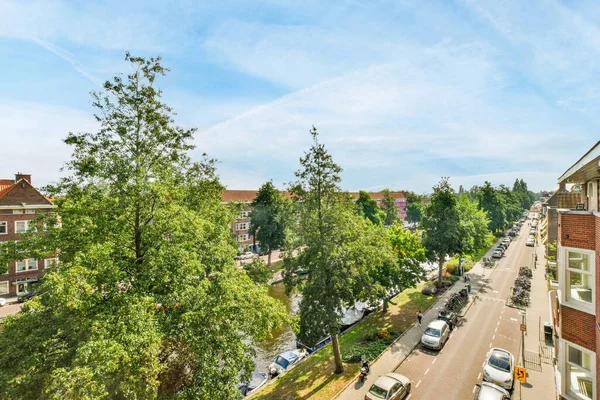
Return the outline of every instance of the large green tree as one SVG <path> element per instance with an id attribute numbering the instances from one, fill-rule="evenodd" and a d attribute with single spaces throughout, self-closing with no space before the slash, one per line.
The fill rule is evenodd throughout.
<path id="1" fill-rule="evenodd" d="M 408 222 L 413 223 L 417 223 L 421 221 L 422 219 L 423 209 L 423 205 L 420 203 L 409 203 L 407 206 L 406 219 Z"/>
<path id="2" fill-rule="evenodd" d="M 19 244 L 19 257 L 50 254 L 59 249 L 60 264 L 46 273 L 38 289 L 39 296 L 27 303 L 22 312 L 5 320 L 0 337 L 0 397 L 16 399 L 148 399 L 206 398 L 233 399 L 241 397 L 236 385 L 240 378 L 247 379 L 253 368 L 251 342 L 265 337 L 272 328 L 286 319 L 282 305 L 267 295 L 265 285 L 257 285 L 233 264 L 234 249 L 231 245 L 229 228 L 233 215 L 221 202 L 220 193 L 223 189 L 216 176 L 213 161 L 192 162 L 187 154 L 194 131 L 176 126 L 171 108 L 161 101 L 161 91 L 156 88 L 156 79 L 167 72 L 158 58 L 143 59 L 126 55 L 134 70 L 126 77 L 118 76 L 104 84 L 104 92 L 92 94 L 99 130 L 91 133 L 70 134 L 64 142 L 73 148 L 72 160 L 65 167 L 69 175 L 47 193 L 56 197 L 61 226 L 49 217 L 44 234 L 25 234 Z"/>
<path id="3" fill-rule="evenodd" d="M 385 214 L 384 226 L 389 226 L 396 222 L 401 222 L 401 217 L 399 213 L 399 208 L 396 202 L 396 200 L 392 195 L 389 189 L 383 189 L 383 197 L 381 203 L 381 208 Z"/>
<path id="4" fill-rule="evenodd" d="M 385 222 L 386 216 L 385 212 L 380 208 L 376 201 L 367 192 L 363 191 L 359 191 L 359 196 L 355 203 L 356 206 L 359 213 L 369 220 L 375 225 L 379 225 Z"/>
<path id="5" fill-rule="evenodd" d="M 285 239 L 286 226 L 288 222 L 291 209 L 291 200 L 283 198 L 278 190 L 274 186 L 270 180 L 264 184 L 259 190 L 251 205 L 254 208 L 250 215 L 251 220 L 250 225 L 250 233 L 260 242 L 261 248 L 268 250 L 268 258 L 267 267 L 271 268 L 271 254 L 273 249 L 277 249 L 284 245 Z"/>
<path id="6" fill-rule="evenodd" d="M 393 254 L 391 259 L 385 258 L 384 263 L 373 267 L 375 281 L 380 287 L 380 297 L 383 301 L 383 312 L 387 311 L 388 302 L 387 297 L 391 291 L 395 292 L 403 290 L 407 288 L 416 286 L 419 281 L 425 278 L 425 272 L 420 264 L 427 261 L 426 250 L 423 246 L 419 234 L 404 230 L 400 224 L 396 223 L 386 230 L 387 238 Z M 382 244 L 381 248 L 386 248 Z"/>
<path id="7" fill-rule="evenodd" d="M 284 279 L 288 290 L 297 289 L 302 292 L 298 338 L 307 344 L 311 344 L 331 334 L 336 374 L 343 372 L 343 367 L 338 339 L 344 308 L 354 305 L 356 301 L 367 298 L 365 288 L 370 287 L 369 267 L 383 263 L 382 254 L 379 250 L 378 231 L 364 218 L 356 214 L 354 205 L 349 195 L 342 193 L 339 186 L 341 167 L 335 163 L 323 144 L 319 142 L 317 130 L 313 127 L 311 131 L 313 142 L 311 147 L 300 160 L 301 167 L 296 173 L 297 181 L 289 190 L 298 201 L 298 222 L 293 242 L 287 241 L 288 251 L 285 260 Z M 299 279 L 297 273 L 300 268 L 307 272 L 304 279 Z"/>
<path id="8" fill-rule="evenodd" d="M 442 271 L 446 256 L 452 256 L 461 252 L 464 240 L 461 235 L 463 234 L 460 225 L 460 216 L 458 211 L 456 194 L 450 185 L 447 178 L 442 178 L 438 185 L 434 186 L 429 205 L 425 207 L 421 224 L 421 228 L 423 231 L 423 244 L 427 250 L 428 257 L 430 260 L 438 262 L 438 285 L 441 285 L 442 279 Z"/>
<path id="9" fill-rule="evenodd" d="M 486 181 L 484 185 L 479 188 L 478 199 L 478 206 L 486 212 L 490 222 L 488 226 L 489 230 L 495 233 L 504 228 L 507 222 L 506 213 L 506 206 L 503 198 L 496 188 L 492 186 L 490 182 Z"/>
<path id="10" fill-rule="evenodd" d="M 461 254 L 473 254 L 493 242 L 493 236 L 488 229 L 489 219 L 485 211 L 479 208 L 476 202 L 470 200 L 469 196 L 465 192 L 458 198 L 457 208 L 459 215 L 459 224 L 461 243 Z"/>

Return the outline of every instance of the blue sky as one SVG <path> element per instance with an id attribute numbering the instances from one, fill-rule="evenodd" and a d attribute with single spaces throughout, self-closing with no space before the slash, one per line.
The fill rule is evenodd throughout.
<path id="1" fill-rule="evenodd" d="M 454 187 L 490 182 L 510 184 L 518 177 L 525 179 L 532 189 L 553 189 L 559 176 L 597 141 L 600 116 L 600 3 L 593 1 L 333 1 L 168 1 L 55 1 L 1 0 L 0 5 L 0 121 L 2 143 L 0 177 L 9 178 L 18 171 L 32 174 L 35 186 L 56 180 L 71 151 L 60 141 L 70 132 L 95 130 L 89 92 L 118 72 L 128 72 L 123 53 L 146 56 L 161 55 L 172 72 L 160 82 L 166 101 L 176 109 L 178 125 L 197 128 L 195 158 L 205 152 L 220 161 L 218 168 L 223 183 L 232 189 L 255 189 L 270 178 L 280 186 L 292 180 L 301 155 L 310 145 L 309 129 L 314 124 L 337 162 L 343 167 L 343 188 L 350 190 L 409 189 L 418 192 L 428 191 L 443 176 L 450 176 Z"/>

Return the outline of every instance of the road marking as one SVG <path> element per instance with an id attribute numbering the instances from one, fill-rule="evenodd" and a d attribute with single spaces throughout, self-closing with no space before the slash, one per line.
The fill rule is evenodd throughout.
<path id="1" fill-rule="evenodd" d="M 494 293 L 500 293 L 497 291 L 491 291 Z"/>
<path id="2" fill-rule="evenodd" d="M 499 320 L 497 323 L 497 327 L 500 323 L 500 322 Z"/>
<path id="3" fill-rule="evenodd" d="M 415 387 L 417 388 L 420 384 L 421 382 L 421 380 L 419 380 Z"/>
<path id="4" fill-rule="evenodd" d="M 481 371 L 478 375 L 477 379 L 478 381 L 481 377 Z"/>
<path id="5" fill-rule="evenodd" d="M 437 359 L 438 358 L 434 358 L 432 362 L 433 365 L 436 361 Z"/>
<path id="6" fill-rule="evenodd" d="M 491 349 L 492 345 L 492 342 L 490 342 L 489 346 Z"/>
<path id="7" fill-rule="evenodd" d="M 495 329 L 495 332 L 497 332 L 498 328 L 497 326 Z"/>
<path id="8" fill-rule="evenodd" d="M 474 393 L 477 387 L 476 384 L 473 389 L 472 393 Z"/>
<path id="9" fill-rule="evenodd" d="M 485 365 L 485 360 L 482 365 L 482 369 Z"/>
<path id="10" fill-rule="evenodd" d="M 424 374 L 425 376 L 429 371 L 430 369 L 427 369 Z"/>
<path id="11" fill-rule="evenodd" d="M 519 321 L 515 318 L 512 318 L 511 316 L 510 320 L 515 322 Z"/>
<path id="12" fill-rule="evenodd" d="M 492 339 L 494 340 L 495 339 L 495 335 L 494 334 Z"/>
<path id="13" fill-rule="evenodd" d="M 406 398 L 405 396 L 405 400 L 407 400 L 411 397 L 412 393 L 410 393 Z"/>

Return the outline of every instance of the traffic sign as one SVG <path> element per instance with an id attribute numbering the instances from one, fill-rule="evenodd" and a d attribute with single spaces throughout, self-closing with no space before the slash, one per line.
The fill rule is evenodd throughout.
<path id="1" fill-rule="evenodd" d="M 527 373 L 525 368 L 519 367 L 515 367 L 515 378 L 520 381 L 522 382 L 526 382 Z"/>
<path id="2" fill-rule="evenodd" d="M 520 324 L 520 330 L 524 332 L 526 332 L 527 331 L 526 324 L 522 324 L 524 323 Z"/>

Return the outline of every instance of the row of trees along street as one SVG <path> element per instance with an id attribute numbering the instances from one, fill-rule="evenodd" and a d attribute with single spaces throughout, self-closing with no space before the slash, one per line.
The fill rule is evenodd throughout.
<path id="1" fill-rule="evenodd" d="M 252 343 L 264 339 L 277 325 L 292 324 L 302 342 L 311 344 L 331 334 L 335 372 L 344 371 L 338 340 L 343 309 L 361 301 L 382 304 L 386 313 L 388 293 L 414 286 L 425 277 L 420 264 L 428 259 L 439 262 L 439 282 L 445 256 L 474 253 L 489 243 L 491 232 L 502 230 L 529 201 L 529 192 L 522 181 L 511 190 L 487 184 L 473 193 L 455 193 L 444 177 L 430 196 L 421 196 L 418 215 L 420 232 L 403 231 L 394 199 L 387 191 L 381 207 L 363 191 L 356 203 L 341 188 L 341 167 L 333 161 L 314 127 L 310 132 L 314 143 L 301 158 L 295 181 L 283 197 L 270 181 L 263 185 L 252 205 L 251 232 L 268 250 L 284 246 L 284 280 L 287 290 L 302 293 L 299 316 L 289 316 L 280 303 L 267 295 L 263 266 L 240 271 L 233 261 L 236 247 L 229 228 L 239 210 L 222 205 L 220 194 L 224 189 L 216 176 L 215 161 L 206 157 L 195 163 L 188 155 L 195 130 L 176 126 L 172 109 L 161 101 L 162 92 L 155 87 L 156 80 L 167 72 L 158 59 L 126 56 L 134 71 L 104 83 L 102 92 L 92 94 L 99 130 L 91 133 L 69 134 L 64 142 L 73 148 L 72 158 L 65 166 L 66 177 L 44 190 L 57 203 L 56 213 L 39 217 L 40 233 L 28 231 L 20 241 L 1 244 L 0 266 L 14 259 L 51 257 L 59 249 L 60 266 L 47 271 L 38 285 L 38 295 L 26 303 L 21 313 L 7 318 L 0 327 L 0 398 L 41 399 L 107 399 L 240 398 L 236 384 L 247 379 L 254 368 Z"/>

